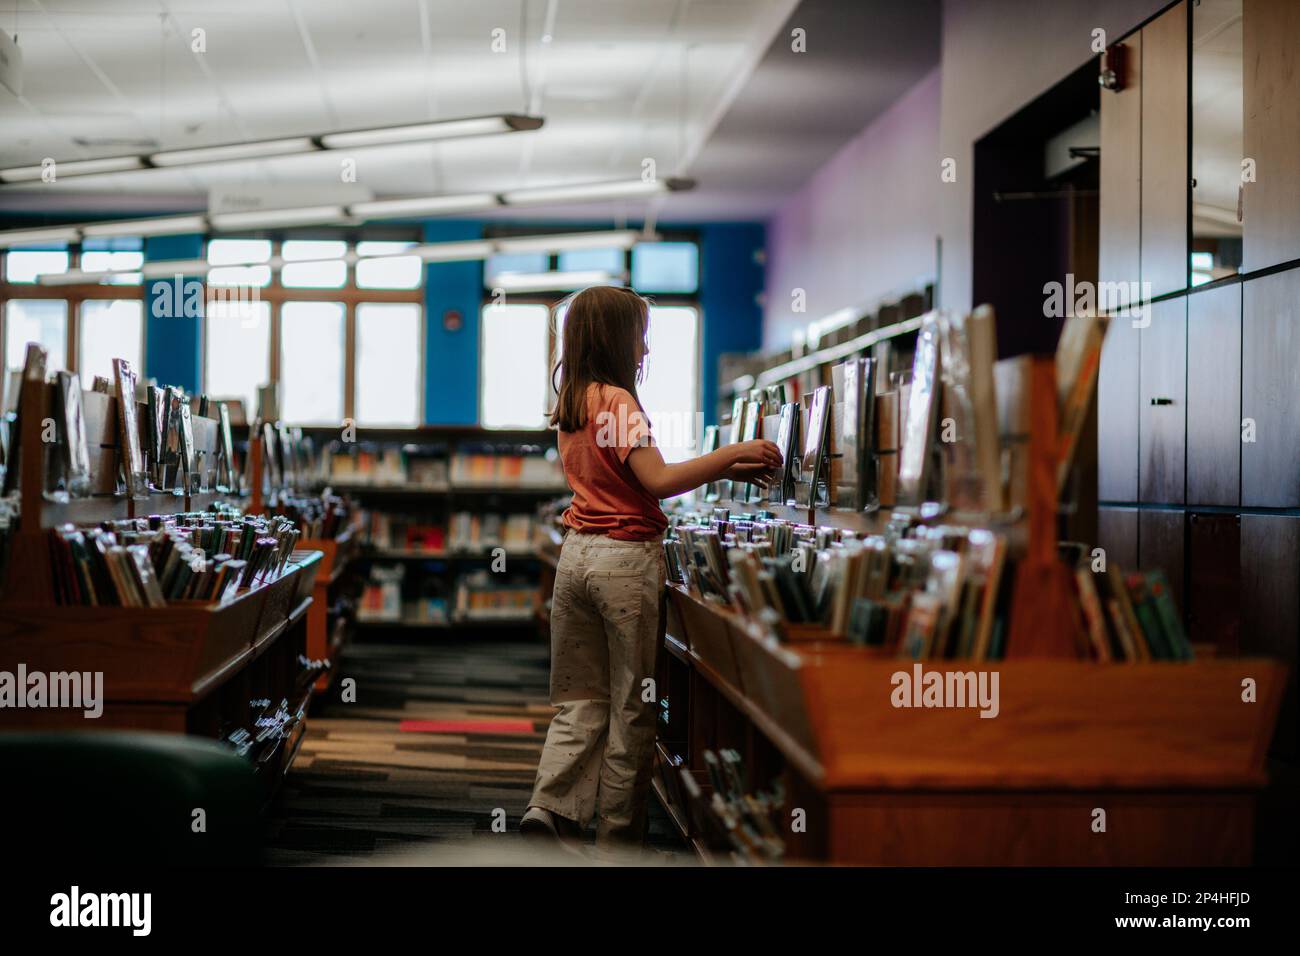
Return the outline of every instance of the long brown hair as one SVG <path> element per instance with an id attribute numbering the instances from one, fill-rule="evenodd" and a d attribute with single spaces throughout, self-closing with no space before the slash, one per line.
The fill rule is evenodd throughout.
<path id="1" fill-rule="evenodd" d="M 642 350 L 648 336 L 649 302 L 631 289 L 607 286 L 592 286 L 567 298 L 560 361 L 553 367 L 551 383 L 558 397 L 549 422 L 564 432 L 578 431 L 586 425 L 588 387 L 592 382 L 626 389 L 641 407 L 636 387 L 642 368 Z"/>

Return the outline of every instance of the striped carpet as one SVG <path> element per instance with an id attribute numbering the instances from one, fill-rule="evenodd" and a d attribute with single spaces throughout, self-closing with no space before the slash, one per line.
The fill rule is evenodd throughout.
<path id="1" fill-rule="evenodd" d="M 346 650 L 338 676 L 356 680 L 355 703 L 339 700 L 339 683 L 313 705 L 305 739 L 268 819 L 264 854 L 269 865 L 406 862 L 449 863 L 500 862 L 533 850 L 518 834 L 519 819 L 526 807 L 552 708 L 547 704 L 548 654 L 544 645 L 479 638 L 452 642 L 439 638 L 399 644 L 355 643 Z M 652 796 L 647 862 L 691 863 L 693 858 Z"/>

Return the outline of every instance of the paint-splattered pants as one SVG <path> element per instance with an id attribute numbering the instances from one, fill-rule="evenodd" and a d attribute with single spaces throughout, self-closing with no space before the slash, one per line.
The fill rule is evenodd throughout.
<path id="1" fill-rule="evenodd" d="M 596 814 L 598 846 L 639 845 L 644 836 L 646 805 L 652 772 L 657 695 L 654 683 L 656 655 L 660 643 L 665 571 L 661 541 L 626 541 L 569 531 L 564 540 L 555 579 L 551 613 L 551 703 L 560 708 L 550 724 L 530 804 L 585 825 Z"/>

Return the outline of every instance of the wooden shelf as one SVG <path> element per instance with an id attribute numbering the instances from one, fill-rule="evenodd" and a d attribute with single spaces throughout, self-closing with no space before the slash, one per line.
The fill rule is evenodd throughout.
<path id="1" fill-rule="evenodd" d="M 790 839 L 790 857 L 841 862 L 938 865 L 1005 864 L 1241 864 L 1250 858 L 1254 794 L 1266 783 L 1265 758 L 1288 676 L 1284 663 L 1258 658 L 1106 665 L 1082 660 L 924 661 L 923 671 L 998 674 L 998 716 L 981 719 L 977 708 L 900 708 L 892 705 L 893 675 L 918 664 L 834 640 L 784 645 L 757 636 L 738 617 L 670 585 L 667 650 L 727 703 L 786 760 L 787 792 L 821 822 L 808 839 Z M 1107 806 L 1126 828 L 1140 827 L 1141 839 L 1091 844 L 1069 828 L 1096 806 Z M 1257 703 L 1244 704 L 1240 697 L 1245 678 L 1256 681 Z M 692 693 L 688 721 L 711 719 Z"/>

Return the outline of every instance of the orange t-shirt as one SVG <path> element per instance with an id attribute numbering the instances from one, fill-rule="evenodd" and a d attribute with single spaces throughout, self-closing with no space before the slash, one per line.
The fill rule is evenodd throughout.
<path id="1" fill-rule="evenodd" d="M 587 422 L 581 430 L 574 432 L 559 431 L 558 447 L 567 480 L 573 492 L 572 503 L 563 515 L 563 524 L 577 532 L 606 535 L 617 540 L 644 541 L 661 537 L 668 523 L 656 498 L 643 487 L 626 461 L 633 448 L 654 444 L 648 422 L 629 391 L 613 386 L 594 383 L 589 386 L 587 398 Z"/>

